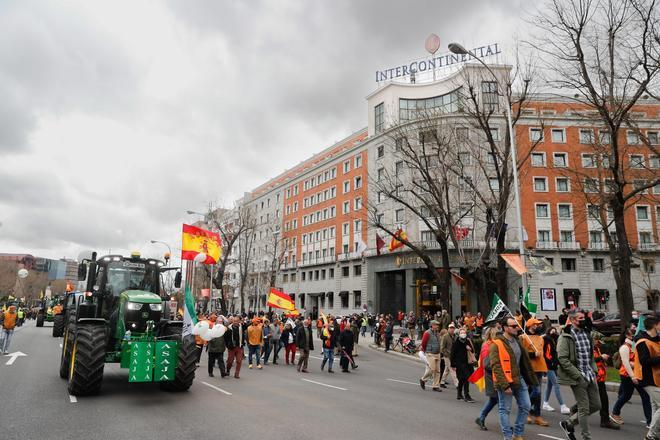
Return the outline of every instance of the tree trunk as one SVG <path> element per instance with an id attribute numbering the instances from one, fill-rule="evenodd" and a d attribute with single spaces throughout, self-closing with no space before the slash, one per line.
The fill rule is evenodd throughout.
<path id="1" fill-rule="evenodd" d="M 213 280 L 213 284 L 215 288 L 220 289 L 221 293 L 220 302 L 221 310 L 221 314 L 227 316 L 227 303 L 225 297 L 223 286 L 223 283 L 226 266 L 226 261 L 222 261 L 218 268 L 216 275 Z"/>
<path id="2" fill-rule="evenodd" d="M 628 240 L 624 216 L 624 203 L 621 194 L 617 194 L 613 199 L 611 203 L 613 212 L 618 246 L 616 250 L 617 263 L 614 269 L 618 273 L 615 279 L 617 286 L 617 303 L 621 318 L 622 323 L 628 322 L 631 318 L 634 305 L 633 300 L 631 278 L 631 263 L 632 255 Z"/>

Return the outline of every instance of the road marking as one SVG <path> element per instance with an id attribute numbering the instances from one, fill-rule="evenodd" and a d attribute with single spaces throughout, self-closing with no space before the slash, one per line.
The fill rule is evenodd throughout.
<path id="1" fill-rule="evenodd" d="M 233 394 L 220 388 L 206 382 L 201 382 L 205 385 L 220 392 L 230 396 Z"/>
<path id="2" fill-rule="evenodd" d="M 552 439 L 557 440 L 566 440 L 563 438 L 557 437 L 549 435 L 543 434 L 536 434 L 543 437 Z"/>
<path id="3" fill-rule="evenodd" d="M 77 403 L 77 398 L 75 396 L 69 395 L 70 403 Z"/>
<path id="4" fill-rule="evenodd" d="M 12 365 L 17 358 L 17 357 L 22 356 L 27 356 L 27 355 L 19 351 L 6 355 L 10 358 L 6 363 L 6 365 Z"/>
<path id="5" fill-rule="evenodd" d="M 394 379 L 389 379 L 388 377 L 387 381 L 391 381 L 401 383 L 415 385 L 419 385 L 419 381 L 418 383 L 416 383 L 405 381 Z"/>
<path id="6" fill-rule="evenodd" d="M 301 380 L 319 385 L 336 389 L 347 391 L 347 389 L 331 385 L 315 381 L 306 379 L 301 379 Z"/>

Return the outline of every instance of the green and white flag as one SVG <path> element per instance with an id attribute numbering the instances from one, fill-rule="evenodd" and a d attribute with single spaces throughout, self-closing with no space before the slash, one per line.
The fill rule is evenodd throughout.
<path id="1" fill-rule="evenodd" d="M 493 297 L 491 309 L 486 319 L 486 324 L 490 322 L 495 321 L 502 318 L 506 314 L 511 315 L 511 313 L 507 306 L 506 306 L 496 293 Z"/>
<path id="2" fill-rule="evenodd" d="M 530 297 L 530 288 L 528 287 L 525 293 L 524 300 L 524 305 L 527 310 L 531 315 L 535 317 L 537 310 L 537 305 L 531 302 Z"/>
<path id="3" fill-rule="evenodd" d="M 195 311 L 194 298 L 193 300 L 192 292 L 187 282 L 185 287 L 184 304 L 184 311 L 182 337 L 193 334 L 193 327 L 198 323 L 197 317 Z"/>

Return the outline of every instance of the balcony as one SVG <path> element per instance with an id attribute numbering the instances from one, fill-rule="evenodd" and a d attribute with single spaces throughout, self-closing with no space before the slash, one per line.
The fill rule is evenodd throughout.
<path id="1" fill-rule="evenodd" d="M 580 242 L 574 241 L 560 241 L 559 244 L 559 249 L 564 250 L 572 250 L 576 251 L 580 249 Z"/>
<path id="2" fill-rule="evenodd" d="M 536 244 L 536 249 L 545 250 L 554 250 L 558 249 L 558 247 L 557 242 L 553 241 L 537 241 Z"/>
<path id="3" fill-rule="evenodd" d="M 641 252 L 651 252 L 655 251 L 659 248 L 658 247 L 656 243 L 648 242 L 640 242 L 638 245 L 638 250 Z"/>
<path id="4" fill-rule="evenodd" d="M 603 242 L 604 241 L 601 241 L 597 242 L 589 242 L 588 245 L 588 250 L 593 251 L 605 251 L 609 250 L 607 243 Z"/>

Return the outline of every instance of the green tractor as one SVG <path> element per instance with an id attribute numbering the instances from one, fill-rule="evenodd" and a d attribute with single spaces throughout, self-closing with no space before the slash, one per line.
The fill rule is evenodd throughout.
<path id="1" fill-rule="evenodd" d="M 36 327 L 43 327 L 45 322 L 54 322 L 55 317 L 58 313 L 58 311 L 61 307 L 60 304 L 61 300 L 59 296 L 57 296 L 50 299 L 44 299 L 41 304 L 37 313 L 36 322 Z"/>
<path id="2" fill-rule="evenodd" d="M 173 391 L 186 391 L 193 383 L 196 366 L 196 347 L 193 335 L 182 336 L 183 321 L 168 321 L 167 301 L 160 297 L 160 274 L 171 268 L 164 268 L 162 262 L 152 259 L 143 259 L 136 252 L 129 257 L 110 255 L 96 259 L 96 253 L 92 253 L 91 258 L 83 260 L 78 269 L 79 280 L 87 280 L 86 292 L 71 292 L 66 297 L 63 314 L 65 322 L 60 364 L 60 377 L 68 379 L 68 392 L 74 396 L 97 394 L 101 388 L 105 363 L 116 363 L 129 370 L 128 382 L 158 382 L 163 389 Z"/>

